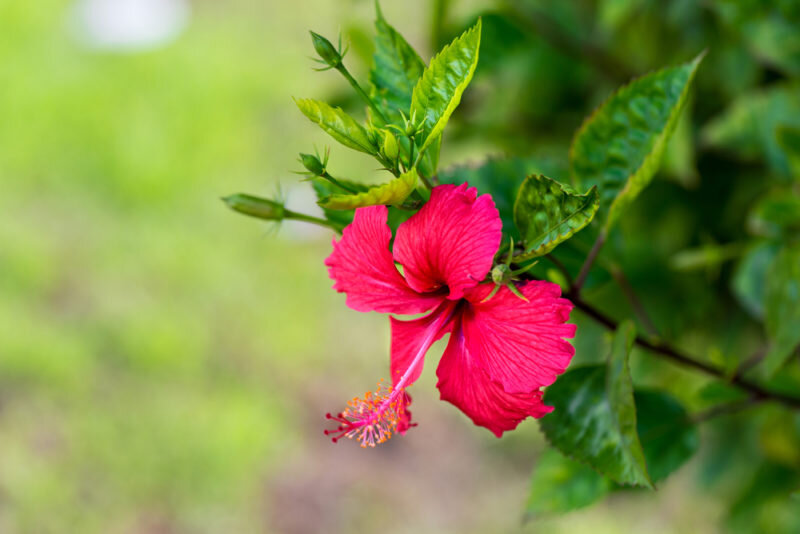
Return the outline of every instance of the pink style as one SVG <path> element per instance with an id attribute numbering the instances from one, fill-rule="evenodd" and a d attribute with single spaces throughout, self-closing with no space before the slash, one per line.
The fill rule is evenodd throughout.
<path id="1" fill-rule="evenodd" d="M 407 390 L 421 375 L 425 354 L 432 344 L 449 332 L 450 338 L 436 372 L 441 398 L 461 409 L 476 425 L 485 427 L 499 437 L 528 417 L 541 418 L 553 409 L 543 404 L 541 388 L 552 384 L 569 364 L 575 350 L 565 338 L 574 337 L 575 325 L 566 324 L 573 304 L 561 297 L 560 286 L 540 280 L 516 284 L 526 302 L 504 287 L 487 300 L 495 285 L 485 281 L 502 240 L 502 221 L 490 195 L 477 196 L 477 190 L 466 185 L 439 185 L 432 190 L 430 201 L 397 229 L 392 253 L 389 249 L 392 233 L 387 224 L 388 210 L 384 205 L 360 208 L 325 262 L 336 290 L 347 294 L 346 305 L 360 312 L 375 311 L 403 315 L 431 312 L 412 321 L 391 318 L 391 387 L 380 385 L 378 390 L 352 400 L 342 413 L 326 416 L 339 424 L 337 428 L 325 431 L 336 441 L 342 437 L 355 438 L 363 447 L 385 442 L 395 432 L 404 433 L 411 425 Z M 402 265 L 402 275 L 394 263 Z"/>

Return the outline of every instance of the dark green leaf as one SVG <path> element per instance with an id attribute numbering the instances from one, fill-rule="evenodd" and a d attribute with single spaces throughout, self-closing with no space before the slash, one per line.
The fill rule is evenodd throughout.
<path id="1" fill-rule="evenodd" d="M 689 63 L 666 69 L 638 78 L 612 95 L 580 128 L 573 142 L 570 159 L 573 176 L 583 188 L 599 186 L 602 210 L 608 213 L 606 226 L 610 227 L 621 213 L 650 182 L 658 167 L 666 145 L 676 125 L 687 99 L 688 91 L 702 56 L 702 54 Z"/>
<path id="2" fill-rule="evenodd" d="M 385 184 L 372 187 L 365 191 L 353 194 L 334 194 L 322 199 L 318 202 L 322 208 L 334 210 L 348 210 L 371 205 L 399 205 L 413 192 L 418 180 L 417 171 L 413 167 L 410 171 Z"/>
<path id="3" fill-rule="evenodd" d="M 553 412 L 540 420 L 542 430 L 550 443 L 568 456 L 585 463 L 618 483 L 652 487 L 646 468 L 644 455 L 636 431 L 636 414 L 627 360 L 635 333 L 632 323 L 626 322 L 619 327 L 614 338 L 608 366 L 589 366 L 568 371 L 546 390 L 544 401 L 555 408 Z"/>
<path id="4" fill-rule="evenodd" d="M 599 207 L 599 199 L 596 186 L 584 195 L 578 194 L 554 180 L 541 175 L 532 175 L 525 180 L 519 190 L 514 207 L 514 221 L 525 246 L 525 251 L 517 260 L 523 261 L 547 254 L 557 246 L 590 223 Z"/>
<path id="5" fill-rule="evenodd" d="M 435 141 L 442 132 L 451 115 L 460 102 L 462 94 L 471 80 L 477 65 L 481 31 L 480 19 L 477 24 L 444 48 L 437 56 L 433 58 L 415 87 L 412 94 L 411 113 L 422 125 L 420 150 L 424 150 Z"/>
<path id="6" fill-rule="evenodd" d="M 790 469 L 783 465 L 764 461 L 760 464 L 755 474 L 737 496 L 726 520 L 726 525 L 730 532 L 738 534 L 763 534 L 768 533 L 793 534 L 800 531 L 800 503 L 790 497 L 800 483 L 800 475 L 796 469 Z"/>
<path id="7" fill-rule="evenodd" d="M 401 119 L 400 110 L 404 113 L 410 109 L 413 90 L 424 70 L 425 64 L 417 53 L 407 42 L 384 18 L 379 6 L 376 1 L 376 11 L 377 17 L 375 22 L 376 30 L 374 59 L 374 64 L 370 72 L 370 79 L 376 89 L 379 96 L 385 103 L 384 107 L 392 119 L 398 124 Z"/>
<path id="8" fill-rule="evenodd" d="M 800 342 L 800 244 L 785 245 L 778 254 L 768 273 L 766 285 L 765 306 L 765 323 L 768 336 L 770 340 L 770 347 L 763 364 L 768 375 L 773 375 L 796 351 Z"/>
<path id="9" fill-rule="evenodd" d="M 553 448 L 548 448 L 541 455 L 532 474 L 530 494 L 526 506 L 526 519 L 544 515 L 562 513 L 587 506 L 599 500 L 611 490 L 611 484 L 607 479 L 591 468 L 579 462 L 566 457 Z"/>
<path id="10" fill-rule="evenodd" d="M 658 391 L 636 391 L 634 395 L 637 415 L 637 430 L 647 463 L 648 473 L 654 483 L 663 480 L 687 461 L 699 449 L 699 433 L 695 425 L 691 422 L 685 408 L 675 399 L 666 393 Z"/>
<path id="11" fill-rule="evenodd" d="M 303 114 L 307 116 L 311 121 L 316 123 L 332 137 L 345 146 L 372 155 L 379 153 L 371 139 L 367 130 L 340 108 L 334 108 L 324 102 L 308 99 L 297 99 L 296 103 Z"/>
<path id="12" fill-rule="evenodd" d="M 786 155 L 794 181 L 800 181 L 800 127 L 779 126 L 776 131 L 777 140 L 780 147 Z"/>

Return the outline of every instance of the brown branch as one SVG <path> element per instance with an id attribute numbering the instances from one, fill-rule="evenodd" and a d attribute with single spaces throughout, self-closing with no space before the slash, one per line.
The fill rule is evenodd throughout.
<path id="1" fill-rule="evenodd" d="M 666 359 L 687 367 L 692 368 L 724 380 L 750 393 L 753 399 L 760 401 L 775 401 L 796 409 L 800 409 L 800 398 L 768 389 L 739 375 L 730 377 L 726 371 L 713 365 L 697 360 L 683 353 L 678 349 L 662 342 L 656 342 L 637 335 L 636 344 Z M 618 323 L 583 300 L 577 292 L 573 290 L 569 295 L 574 305 L 589 317 L 610 330 L 616 330 Z"/>
<path id="2" fill-rule="evenodd" d="M 578 294 L 583 286 L 594 263 L 605 242 L 607 234 L 605 230 L 601 230 L 597 237 L 580 270 L 575 282 L 572 286 L 572 291 L 576 294 Z"/>

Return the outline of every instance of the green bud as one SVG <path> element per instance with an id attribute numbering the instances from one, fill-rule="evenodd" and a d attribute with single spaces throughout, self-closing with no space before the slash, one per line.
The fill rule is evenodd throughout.
<path id="1" fill-rule="evenodd" d="M 310 31 L 314 48 L 322 60 L 328 65 L 333 68 L 338 68 L 342 63 L 342 54 L 335 48 L 331 42 L 324 37 L 312 31 Z"/>
<path id="2" fill-rule="evenodd" d="M 398 142 L 396 138 L 392 132 L 388 130 L 383 130 L 383 141 L 381 150 L 384 156 L 391 161 L 395 162 L 399 154 L 399 147 Z"/>
<path id="3" fill-rule="evenodd" d="M 512 277 L 511 271 L 508 265 L 502 264 L 498 264 L 492 269 L 491 274 L 492 280 L 495 284 L 500 285 L 506 284 L 511 281 Z"/>
<path id="4" fill-rule="evenodd" d="M 267 220 L 283 220 L 286 216 L 286 211 L 282 203 L 272 200 L 244 194 L 235 194 L 221 199 L 233 210 L 249 216 Z"/>
<path id="5" fill-rule="evenodd" d="M 300 153 L 300 160 L 304 167 L 311 173 L 316 176 L 320 176 L 324 175 L 326 171 L 325 166 L 320 160 L 317 156 L 312 155 L 308 154 Z"/>

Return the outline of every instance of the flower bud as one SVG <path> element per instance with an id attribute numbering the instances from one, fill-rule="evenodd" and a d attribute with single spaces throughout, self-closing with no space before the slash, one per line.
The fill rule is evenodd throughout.
<path id="1" fill-rule="evenodd" d="M 342 63 L 342 56 L 339 51 L 335 48 L 331 42 L 324 37 L 312 31 L 310 32 L 313 44 L 316 51 L 322 60 L 332 68 L 338 68 Z"/>
<path id="2" fill-rule="evenodd" d="M 324 175 L 326 171 L 325 166 L 320 160 L 317 156 L 312 155 L 308 154 L 300 153 L 300 160 L 304 167 L 311 173 L 315 176 L 320 176 Z"/>
<path id="3" fill-rule="evenodd" d="M 511 271 L 508 265 L 502 264 L 498 264 L 492 269 L 491 274 L 492 280 L 495 284 L 500 285 L 506 284 L 512 280 Z"/>
<path id="4" fill-rule="evenodd" d="M 244 194 L 235 194 L 221 199 L 233 210 L 246 215 L 267 220 L 283 220 L 286 215 L 285 209 L 282 203 L 272 200 Z"/>
<path id="5" fill-rule="evenodd" d="M 397 139 L 391 131 L 387 130 L 383 130 L 383 141 L 381 150 L 384 156 L 391 161 L 395 162 L 399 154 L 399 147 Z"/>

